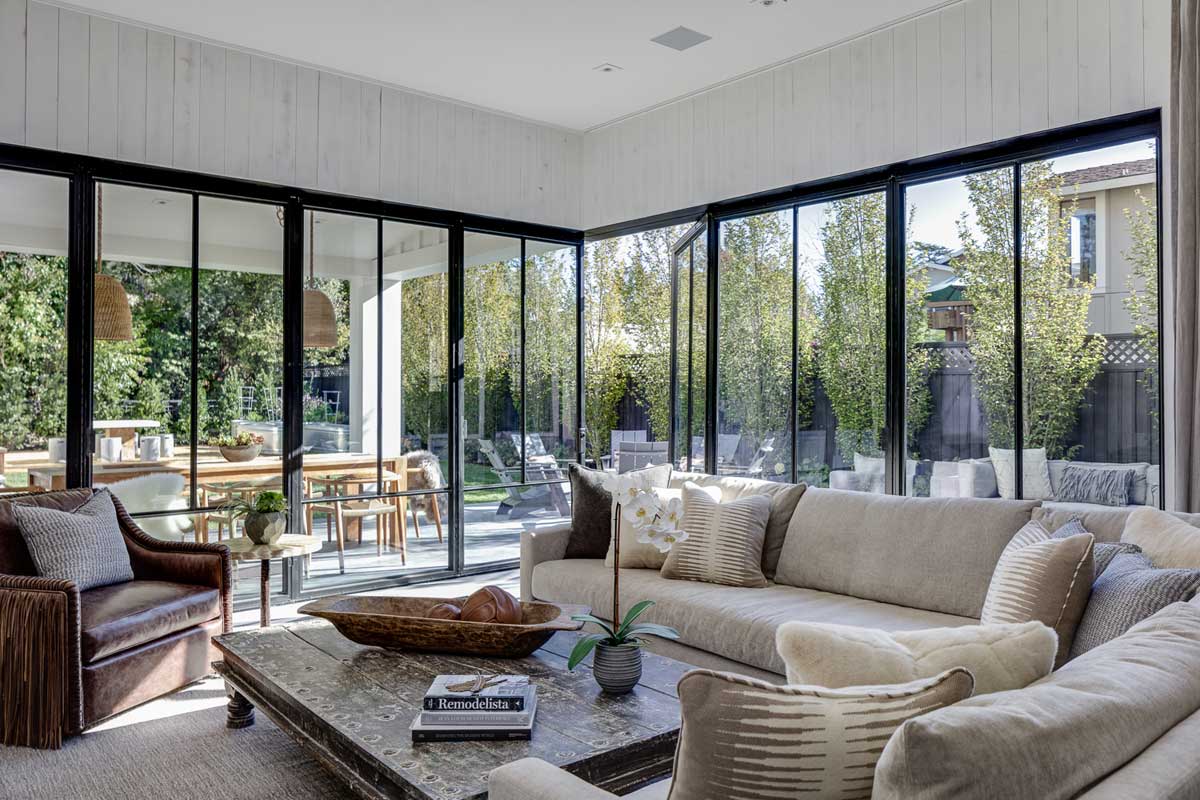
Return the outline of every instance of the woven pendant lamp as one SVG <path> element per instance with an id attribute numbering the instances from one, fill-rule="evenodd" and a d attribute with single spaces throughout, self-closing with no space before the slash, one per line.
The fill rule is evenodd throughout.
<path id="1" fill-rule="evenodd" d="M 303 343 L 305 348 L 328 348 L 337 346 L 337 331 L 335 310 L 332 301 L 323 291 L 315 288 L 314 277 L 315 245 L 315 212 L 310 212 L 310 232 L 309 236 L 310 264 L 309 288 L 305 289 L 303 295 Z"/>
<path id="2" fill-rule="evenodd" d="M 131 310 L 128 297 L 120 280 L 113 276 L 102 273 L 102 229 L 103 222 L 102 187 L 97 186 L 97 239 L 96 272 L 94 276 L 94 336 L 95 340 L 114 341 L 133 341 Z"/>

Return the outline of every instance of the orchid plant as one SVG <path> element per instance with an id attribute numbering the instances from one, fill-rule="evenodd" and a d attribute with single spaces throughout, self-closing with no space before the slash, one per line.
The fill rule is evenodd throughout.
<path id="1" fill-rule="evenodd" d="M 678 498 L 663 499 L 658 496 L 643 476 L 627 475 L 616 479 L 611 488 L 615 505 L 613 547 L 613 590 L 612 623 L 590 614 L 574 615 L 573 619 L 594 624 L 603 632 L 581 636 L 569 656 L 568 667 L 573 670 L 598 645 L 614 646 L 629 645 L 640 647 L 645 643 L 642 637 L 652 635 L 675 640 L 680 636 L 677 631 L 667 626 L 636 621 L 655 603 L 649 600 L 638 602 L 621 619 L 619 589 L 621 528 L 623 523 L 637 533 L 638 542 L 654 545 L 663 554 L 688 537 L 682 526 L 683 516 L 682 501 Z"/>

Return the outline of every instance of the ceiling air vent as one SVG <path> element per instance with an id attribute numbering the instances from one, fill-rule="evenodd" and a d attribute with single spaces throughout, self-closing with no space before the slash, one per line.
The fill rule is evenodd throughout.
<path id="1" fill-rule="evenodd" d="M 651 41 L 679 51 L 683 51 L 709 40 L 711 37 L 688 28 L 681 26 L 676 28 L 651 39 Z"/>
<path id="2" fill-rule="evenodd" d="M 594 66 L 592 70 L 605 73 L 609 73 L 622 70 L 620 66 L 607 62 Z"/>

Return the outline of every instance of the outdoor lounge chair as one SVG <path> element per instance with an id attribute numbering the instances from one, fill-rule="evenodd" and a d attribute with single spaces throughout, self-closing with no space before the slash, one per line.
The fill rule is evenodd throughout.
<path id="1" fill-rule="evenodd" d="M 523 488 L 518 486 L 506 486 L 507 497 L 501 501 L 497 509 L 497 515 L 507 515 L 515 519 L 541 509 L 553 508 L 562 516 L 570 516 L 570 507 L 561 483 L 551 483 Z M 480 438 L 479 449 L 487 458 L 492 469 L 504 483 L 519 483 L 521 479 L 520 470 L 504 464 L 491 440 Z M 553 468 L 543 462 L 530 465 L 527 461 L 526 472 L 527 480 L 550 480 L 563 477 L 555 461 Z"/>

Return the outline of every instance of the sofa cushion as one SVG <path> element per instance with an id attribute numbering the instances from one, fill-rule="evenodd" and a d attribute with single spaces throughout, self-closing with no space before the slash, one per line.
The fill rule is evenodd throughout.
<path id="1" fill-rule="evenodd" d="M 792 621 L 781 625 L 776 634 L 777 648 L 787 667 L 787 683 L 831 687 L 895 684 L 931 677 L 955 666 L 969 669 L 975 680 L 975 695 L 1021 688 L 1051 673 L 1057 648 L 1057 637 L 1051 628 L 1037 621 L 1018 624 L 965 626 L 893 632 L 834 624 Z"/>
<path id="2" fill-rule="evenodd" d="M 80 594 L 81 639 L 83 663 L 90 664 L 113 654 L 220 617 L 220 597 L 217 589 L 162 581 L 136 580 L 88 590 Z"/>
<path id="3" fill-rule="evenodd" d="M 800 500 L 787 533 L 776 581 L 788 585 L 837 593 L 958 616 L 979 618 L 998 557 L 1018 530 L 1028 522 L 1036 501 L 963 498 L 914 498 L 809 488 Z"/>
<path id="4" fill-rule="evenodd" d="M 762 561 L 762 570 L 767 580 L 774 580 L 787 531 L 797 505 L 807 487 L 805 483 L 793 484 L 742 477 L 719 476 L 697 473 L 674 472 L 671 478 L 671 486 L 682 487 L 685 482 L 692 482 L 701 487 L 717 486 L 721 491 L 721 500 L 724 502 L 755 494 L 765 494 L 771 498 L 771 506 L 763 548 Z"/>
<path id="5" fill-rule="evenodd" d="M 662 569 L 663 576 L 671 579 L 690 580 L 734 586 L 761 588 L 767 584 L 761 569 L 761 555 L 771 501 L 766 495 L 753 495 L 721 503 L 691 481 L 683 488 L 684 506 L 682 530 L 685 535 L 671 547 Z"/>
<path id="6" fill-rule="evenodd" d="M 1157 509 L 1143 508 L 1130 512 L 1120 541 L 1137 545 L 1155 566 L 1161 568 L 1200 568 L 1200 530 L 1187 522 Z"/>
<path id="7" fill-rule="evenodd" d="M 1022 492 L 1024 497 L 1036 499 L 1053 499 L 1053 493 L 1045 448 L 1027 448 L 1022 451 Z M 1003 498 L 1014 498 L 1016 489 L 1015 482 L 1015 450 L 989 447 L 990 460 L 995 471 L 999 495 Z"/>
<path id="8" fill-rule="evenodd" d="M 892 733 L 905 721 L 970 697 L 974 681 L 967 669 L 953 668 L 933 677 L 897 685 L 852 687 L 837 689 L 797 685 L 777 686 L 734 674 L 697 670 L 685 674 L 677 684 L 682 717 L 674 764 L 671 798 L 690 800 L 716 798 L 742 800 L 801 797 L 826 800 L 869 797 L 876 761 Z"/>
<path id="9" fill-rule="evenodd" d="M 13 508 L 20 529 L 39 576 L 73 581 L 80 590 L 132 580 L 134 576 L 126 543 L 118 519 L 112 496 L 108 490 L 101 490 L 71 512 L 29 505 L 18 505 Z"/>
<path id="10" fill-rule="evenodd" d="M 965 800 L 1000 798 L 1034 798 L 1053 800 L 1070 798 L 1132 759 L 1200 706 L 1200 608 L 1181 603 L 1170 606 L 1123 635 L 1081 656 L 1025 689 L 979 696 L 906 722 L 890 740 L 877 767 L 873 797 L 882 799 Z"/>
<path id="11" fill-rule="evenodd" d="M 1144 505 L 1148 504 L 1149 484 L 1149 471 L 1152 465 L 1146 462 L 1117 463 L 1113 462 L 1084 462 L 1053 459 L 1048 461 L 1051 486 L 1056 496 L 1060 493 L 1060 489 L 1064 475 L 1068 467 L 1075 466 L 1090 469 L 1108 469 L 1112 470 L 1133 469 L 1134 473 L 1132 495 L 1129 502 L 1134 505 Z"/>
<path id="12" fill-rule="evenodd" d="M 1094 581 L 1091 596 L 1077 630 L 1070 657 L 1076 657 L 1123 634 L 1135 624 L 1151 616 L 1172 603 L 1190 601 L 1200 589 L 1200 569 L 1156 569 L 1146 557 L 1139 553 L 1118 554 L 1103 574 Z"/>
<path id="13" fill-rule="evenodd" d="M 1196 744 L 1200 739 L 1200 711 L 1196 711 L 1169 730 L 1132 760 L 1080 795 L 1076 800 L 1126 800 L 1139 797 L 1151 797 L 1157 800 L 1192 800 L 1200 796 L 1200 759 L 1196 759 Z"/>
<path id="14" fill-rule="evenodd" d="M 1085 528 L 1095 536 L 1098 542 L 1121 542 L 1126 522 L 1130 514 L 1141 509 L 1134 507 L 1122 509 L 1102 509 L 1095 507 L 1077 508 L 1067 504 L 1047 503 L 1033 510 L 1033 519 L 1040 521 L 1049 530 L 1054 532 L 1074 518 L 1078 518 Z M 1182 520 L 1195 527 L 1200 527 L 1200 514 L 1193 514 L 1182 512 L 1164 512 L 1170 516 Z"/>
<path id="15" fill-rule="evenodd" d="M 666 579 L 656 570 L 637 569 L 621 571 L 621 601 L 625 608 L 646 598 L 657 602 L 643 617 L 646 621 L 669 625 L 679 631 L 684 644 L 782 675 L 786 668 L 775 647 L 776 630 L 782 623 L 794 620 L 829 622 L 894 631 L 976 624 L 977 620 L 818 591 L 773 584 L 759 590 Z M 600 618 L 611 617 L 612 595 L 612 572 L 599 560 L 574 559 L 539 563 L 532 572 L 533 597 L 546 601 L 585 604 Z"/>
<path id="16" fill-rule="evenodd" d="M 1036 620 L 1054 629 L 1058 637 L 1057 665 L 1065 664 L 1078 625 L 1087 603 L 1094 575 L 1093 536 L 1086 532 L 1056 540 L 1039 522 L 1031 521 L 1013 539 L 1002 554 L 993 575 L 981 617 L 982 624 L 1015 623 Z"/>
<path id="17" fill-rule="evenodd" d="M 566 558 L 603 558 L 609 547 L 611 538 L 611 494 L 604 485 L 602 471 L 589 469 L 577 464 L 570 464 L 568 469 L 571 491 L 572 525 L 566 548 Z"/>
<path id="18" fill-rule="evenodd" d="M 1054 496 L 1057 501 L 1086 503 L 1120 507 L 1131 505 L 1133 501 L 1136 470 L 1132 468 L 1119 469 L 1070 464 L 1064 468 L 1063 474 L 1060 482 L 1054 490 Z"/>
<path id="19" fill-rule="evenodd" d="M 995 471 L 989 458 L 982 459 L 967 459 L 959 462 L 958 472 L 959 484 L 958 497 L 991 498 L 1000 496 Z"/>

